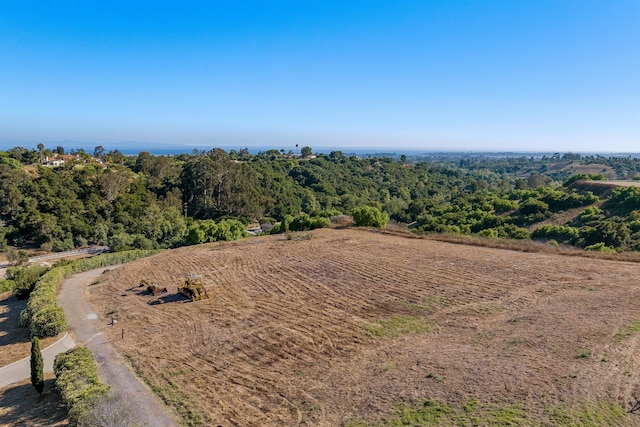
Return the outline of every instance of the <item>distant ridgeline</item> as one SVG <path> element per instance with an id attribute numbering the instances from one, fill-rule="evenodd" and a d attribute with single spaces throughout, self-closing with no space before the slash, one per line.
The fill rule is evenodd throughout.
<path id="1" fill-rule="evenodd" d="M 168 156 L 155 156 L 143 151 L 133 157 L 98 147 L 90 154 L 81 150 L 68 154 L 63 147 L 48 148 L 40 144 L 37 149 L 14 148 L 0 153 L 0 248 L 15 256 L 15 248 L 31 247 L 60 251 L 89 244 L 106 245 L 115 250 L 164 248 L 245 237 L 248 224 L 263 224 L 250 229 L 266 232 L 284 232 L 328 226 L 331 218 L 344 218 L 369 206 L 368 216 L 377 220 L 360 224 L 377 226 L 387 218 L 418 233 L 454 233 L 480 235 L 488 238 L 533 239 L 598 251 L 640 251 L 640 171 L 640 158 L 632 156 L 581 155 L 573 153 L 537 155 L 510 153 L 440 153 L 358 157 L 337 151 L 316 155 L 309 146 L 294 151 L 268 150 L 253 154 L 247 149 L 226 151 L 218 149 Z"/>

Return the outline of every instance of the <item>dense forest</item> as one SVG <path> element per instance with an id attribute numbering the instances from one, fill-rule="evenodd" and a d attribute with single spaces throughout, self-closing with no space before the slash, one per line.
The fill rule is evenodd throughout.
<path id="1" fill-rule="evenodd" d="M 328 154 L 313 154 L 311 147 L 304 147 L 299 154 L 275 150 L 251 154 L 248 149 L 226 151 L 217 148 L 174 156 L 155 156 L 144 151 L 133 157 L 98 147 L 91 155 L 81 150 L 66 154 L 63 147 L 48 149 L 40 144 L 37 149 L 15 148 L 0 153 L 0 250 L 28 247 L 60 251 L 91 244 L 108 246 L 114 250 L 167 248 L 218 240 L 230 240 L 244 236 L 247 223 L 275 223 L 271 233 L 328 226 L 332 217 L 351 214 L 360 225 L 383 225 L 388 219 L 417 233 L 450 233 L 473 234 L 490 238 L 533 239 L 602 251 L 640 251 L 640 187 L 605 185 L 608 180 L 640 180 L 640 159 L 632 157 L 583 156 L 572 153 L 535 157 L 520 156 L 444 155 L 416 157 L 398 156 L 372 156 L 363 158 L 334 151 Z"/>

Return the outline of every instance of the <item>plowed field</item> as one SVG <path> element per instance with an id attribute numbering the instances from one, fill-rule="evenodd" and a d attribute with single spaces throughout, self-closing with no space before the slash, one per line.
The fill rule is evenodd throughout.
<path id="1" fill-rule="evenodd" d="M 455 413 L 474 413 L 480 425 L 494 424 L 493 417 L 513 410 L 521 424 L 638 425 L 639 415 L 625 414 L 640 398 L 640 309 L 640 264 L 466 246 L 351 229 L 321 230 L 287 239 L 279 235 L 178 249 L 135 262 L 104 275 L 101 283 L 90 287 L 90 300 L 107 324 L 112 312 L 119 322 L 104 332 L 152 387 L 187 424 L 254 426 L 283 425 L 361 425 L 392 422 L 400 403 L 419 408 L 429 399 L 447 405 Z M 200 274 L 211 298 L 190 303 L 176 294 L 176 288 L 190 272 Z M 144 278 L 169 288 L 169 294 L 154 297 L 135 287 Z"/>

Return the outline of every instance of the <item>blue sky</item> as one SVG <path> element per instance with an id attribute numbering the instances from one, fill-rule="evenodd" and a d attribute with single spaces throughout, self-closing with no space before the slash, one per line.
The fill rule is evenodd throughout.
<path id="1" fill-rule="evenodd" d="M 32 148 L 39 142 L 54 146 L 61 142 L 112 145 L 128 142 L 178 144 L 189 146 L 255 146 L 292 147 L 296 144 L 318 147 L 538 151 L 640 151 L 640 0 L 531 0 L 311 1 L 55 1 L 1 0 L 0 5 L 0 147 L 23 145 Z"/>

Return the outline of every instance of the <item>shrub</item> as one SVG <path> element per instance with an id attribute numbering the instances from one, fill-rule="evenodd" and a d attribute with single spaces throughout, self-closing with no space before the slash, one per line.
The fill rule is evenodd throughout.
<path id="1" fill-rule="evenodd" d="M 566 180 L 563 184 L 564 188 L 579 180 L 604 180 L 605 176 L 601 174 L 575 174 Z"/>
<path id="2" fill-rule="evenodd" d="M 37 265 L 30 267 L 11 267 L 6 270 L 6 279 L 14 282 L 13 295 L 20 300 L 28 298 L 36 283 L 40 278 L 43 275 L 48 271 L 47 267 Z"/>
<path id="3" fill-rule="evenodd" d="M 291 222 L 289 229 L 291 231 L 305 231 L 314 229 L 319 228 L 325 228 L 329 226 L 330 222 L 329 218 L 321 217 L 311 217 L 305 213 L 294 218 Z"/>
<path id="4" fill-rule="evenodd" d="M 71 250 L 73 250 L 75 246 L 72 238 L 70 237 L 68 238 L 63 239 L 65 240 L 54 240 L 52 243 L 52 250 L 57 252 L 61 252 Z"/>
<path id="5" fill-rule="evenodd" d="M 514 210 L 518 208 L 517 202 L 510 200 L 498 198 L 497 197 L 494 201 L 493 199 L 493 205 L 496 212 L 506 212 Z"/>
<path id="6" fill-rule="evenodd" d="M 531 235 L 532 237 L 545 238 L 551 238 L 560 241 L 565 242 L 569 242 L 573 241 L 577 239 L 579 235 L 579 230 L 576 228 L 568 226 L 550 225 L 545 225 L 536 229 Z"/>
<path id="7" fill-rule="evenodd" d="M 98 399 L 109 391 L 109 387 L 104 384 L 99 380 L 97 367 L 92 353 L 85 347 L 79 346 L 57 355 L 54 362 L 54 371 L 56 378 L 56 385 L 59 389 L 63 400 L 69 407 L 69 425 L 76 425 L 87 416 L 91 407 Z"/>
<path id="8" fill-rule="evenodd" d="M 375 207 L 367 206 L 363 206 L 354 209 L 352 213 L 355 225 L 358 226 L 384 228 L 389 221 L 389 217 L 386 213 L 382 212 Z"/>
<path id="9" fill-rule="evenodd" d="M 616 253 L 616 251 L 614 247 L 610 246 L 606 246 L 604 242 L 600 242 L 586 247 L 584 249 L 588 251 L 595 251 L 605 253 Z"/>
<path id="10" fill-rule="evenodd" d="M 197 226 L 194 226 L 189 229 L 186 239 L 186 245 L 193 245 L 200 244 L 205 242 L 206 236 L 204 230 L 203 230 Z"/>
<path id="11" fill-rule="evenodd" d="M 316 217 L 305 214 L 302 214 L 295 217 L 287 214 L 282 221 L 270 230 L 270 234 L 276 234 L 285 233 L 289 231 L 306 231 L 318 228 L 327 228 L 330 224 L 330 220 L 325 217 Z"/>
<path id="12" fill-rule="evenodd" d="M 18 250 L 10 249 L 6 251 L 7 259 L 10 265 L 20 265 L 24 264 L 28 262 L 29 258 L 27 251 L 23 250 Z"/>
<path id="13" fill-rule="evenodd" d="M 542 197 L 542 201 L 548 204 L 550 210 L 556 212 L 562 210 L 566 210 L 577 207 L 590 205 L 597 202 L 599 198 L 589 191 L 584 194 L 579 194 L 575 192 L 566 193 L 561 191 L 554 191 Z"/>
<path id="14" fill-rule="evenodd" d="M 227 219 L 220 221 L 217 225 L 217 229 L 215 235 L 215 241 L 230 241 L 237 240 L 243 238 L 247 236 L 246 229 L 245 225 L 238 220 L 234 219 Z"/>
<path id="15" fill-rule="evenodd" d="M 518 227 L 508 224 L 503 227 L 508 238 L 520 240 L 525 240 L 530 239 L 530 231 L 526 228 Z"/>
<path id="16" fill-rule="evenodd" d="M 190 227 L 186 237 L 185 242 L 190 245 L 218 241 L 230 241 L 240 239 L 247 236 L 245 225 L 241 222 L 235 219 L 225 219 L 218 222 L 209 219 L 207 220 L 202 220 Z"/>
<path id="17" fill-rule="evenodd" d="M 595 206 L 590 206 L 583 211 L 579 214 L 580 220 L 584 222 L 588 222 L 600 219 L 602 215 L 602 210 Z"/>
<path id="18" fill-rule="evenodd" d="M 32 335 L 38 337 L 53 337 L 66 330 L 66 320 L 64 310 L 60 307 L 52 305 L 46 305 L 46 306 L 35 312 L 31 319 L 29 327 Z"/>
<path id="19" fill-rule="evenodd" d="M 617 188 L 613 190 L 611 195 L 605 206 L 605 208 L 618 215 L 628 215 L 632 212 L 640 207 L 640 187 L 626 187 L 624 188 Z"/>
<path id="20" fill-rule="evenodd" d="M 532 198 L 528 198 L 520 204 L 520 213 L 524 215 L 531 215 L 548 212 L 549 208 L 549 205 L 543 201 Z"/>
<path id="21" fill-rule="evenodd" d="M 491 238 L 498 238 L 499 236 L 498 230 L 494 228 L 487 228 L 489 229 L 484 229 L 478 232 L 477 234 L 482 237 Z"/>
<path id="22" fill-rule="evenodd" d="M 585 226 L 580 229 L 580 241 L 577 243 L 584 247 L 602 242 L 607 246 L 618 247 L 623 248 L 629 242 L 631 235 L 631 231 L 627 223 L 608 220 L 606 221 L 601 221 L 594 226 Z"/>
<path id="23" fill-rule="evenodd" d="M 16 283 L 12 280 L 0 280 L 0 293 L 2 292 L 11 291 L 16 287 Z"/>
<path id="24" fill-rule="evenodd" d="M 130 251 L 133 247 L 133 237 L 127 233 L 123 232 L 112 235 L 108 240 L 108 246 L 115 252 Z"/>
<path id="25" fill-rule="evenodd" d="M 129 426 L 136 425 L 136 409 L 132 404 L 126 401 L 118 394 L 112 393 L 102 395 L 93 401 L 86 411 L 78 421 L 78 425 L 82 427 L 101 427 L 124 426 Z"/>

